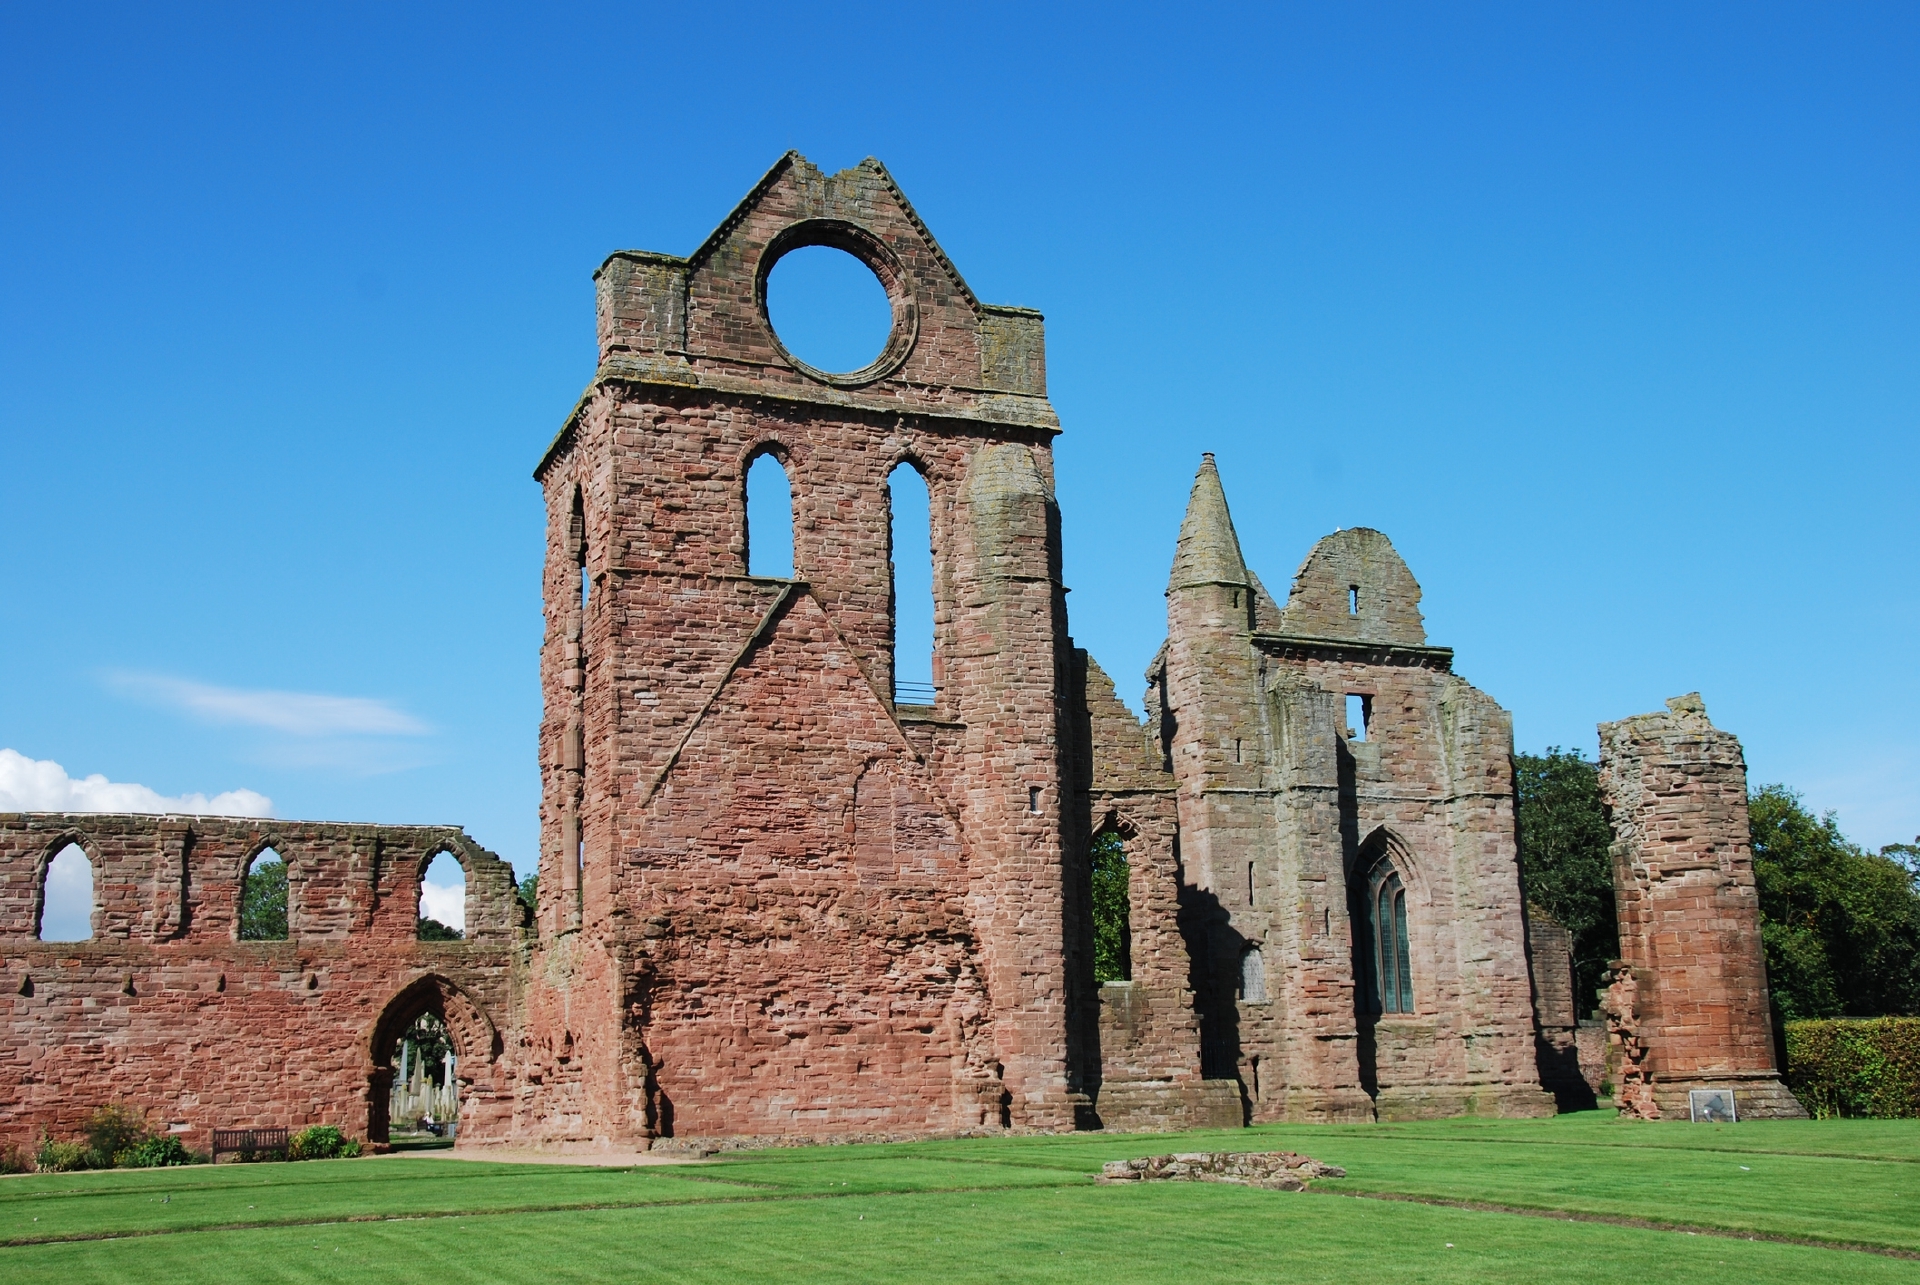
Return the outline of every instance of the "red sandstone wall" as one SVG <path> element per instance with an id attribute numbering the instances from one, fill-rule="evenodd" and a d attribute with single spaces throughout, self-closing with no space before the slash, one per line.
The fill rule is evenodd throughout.
<path id="1" fill-rule="evenodd" d="M 0 816 L 0 988 L 6 1007 L 6 1039 L 0 1047 L 0 1137 L 30 1145 L 44 1132 L 70 1136 L 97 1106 L 118 1102 L 144 1109 L 154 1125 L 175 1127 L 190 1147 L 207 1149 L 212 1128 L 333 1123 L 362 1138 L 383 1131 L 390 1041 L 426 1007 L 445 1012 L 458 1047 L 464 1138 L 481 1141 L 504 1133 L 508 1085 L 504 1062 L 513 1023 L 519 911 L 510 868 L 455 829 L 147 816 L 14 814 Z M 92 861 L 98 909 L 92 941 L 56 944 L 35 939 L 46 863 L 71 841 L 79 843 Z M 245 866 L 269 845 L 289 864 L 290 938 L 279 942 L 237 941 L 237 917 Z M 425 865 L 440 851 L 452 852 L 466 870 L 468 937 L 459 943 L 416 941 L 418 887 Z"/>
<path id="2" fill-rule="evenodd" d="M 986 1126 L 1070 1127 L 1074 1114 L 1067 1030 L 1058 727 L 1065 641 L 1039 317 L 978 304 L 877 162 L 829 177 L 788 156 L 693 256 L 617 255 L 600 272 L 601 373 L 538 472 L 549 502 L 540 938 L 527 1002 L 529 1075 L 518 1129 L 551 1140 L 888 1133 Z M 886 368 L 853 385 L 787 361 L 764 318 L 758 291 L 783 239 L 823 220 L 868 247 L 901 321 Z M 927 478 L 934 518 L 937 706 L 909 719 L 893 708 L 887 473 L 907 459 Z M 745 470 L 762 451 L 781 460 L 793 491 L 796 584 L 746 576 Z M 570 525 L 578 493 L 592 597 L 578 609 L 580 552 Z M 575 833 L 584 858 L 575 899 L 569 866 Z"/>
<path id="3" fill-rule="evenodd" d="M 1200 1033 L 1190 981 L 1193 963 L 1186 935 L 1176 785 L 1159 746 L 1119 700 L 1109 677 L 1082 651 L 1077 660 L 1076 794 L 1089 820 L 1087 838 L 1109 829 L 1122 837 L 1129 870 L 1130 977 L 1097 991 L 1099 1065 L 1094 1076 L 1096 1113 L 1103 1129 L 1127 1131 L 1156 1131 L 1244 1124 L 1244 1109 L 1238 1084 L 1230 1079 L 1202 1079 Z"/>
<path id="4" fill-rule="evenodd" d="M 1357 529 L 1326 537 L 1304 561 L 1285 608 L 1275 605 L 1245 566 L 1211 458 L 1202 463 L 1178 545 L 1168 591 L 1169 633 L 1156 673 L 1153 719 L 1170 744 L 1189 879 L 1210 913 L 1205 986 L 1198 995 L 1212 1075 L 1232 1058 L 1257 1119 L 1543 1113 L 1552 1109 L 1539 1084 L 1514 831 L 1510 722 L 1498 705 L 1450 673 L 1451 652 L 1426 645 L 1415 581 L 1381 534 Z M 1391 851 L 1408 890 L 1415 1012 L 1374 1015 L 1356 1012 L 1353 909 L 1348 890 L 1381 851 Z M 1349 735 L 1343 702 L 1349 693 L 1368 696 L 1372 712 L 1367 736 Z M 1251 987 L 1240 973 L 1250 950 L 1264 975 Z"/>
<path id="5" fill-rule="evenodd" d="M 1697 694 L 1670 699 L 1667 711 L 1600 725 L 1600 782 L 1615 837 L 1613 856 L 1622 960 L 1607 999 L 1610 1023 L 1623 1055 L 1622 1105 L 1643 1115 L 1685 1116 L 1689 1087 L 1736 1086 L 1737 1104 L 1745 1114 L 1805 1114 L 1778 1081 L 1750 845 L 1744 758 L 1737 737 L 1712 726 Z"/>

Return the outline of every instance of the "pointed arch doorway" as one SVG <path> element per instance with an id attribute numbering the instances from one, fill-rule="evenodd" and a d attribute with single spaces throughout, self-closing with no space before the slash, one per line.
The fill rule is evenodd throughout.
<path id="1" fill-rule="evenodd" d="M 477 1088 L 490 1088 L 501 1042 L 497 1030 L 484 1009 L 453 981 L 437 974 L 427 974 L 410 983 L 390 999 L 368 1035 L 366 1050 L 369 1066 L 367 1078 L 367 1140 L 376 1143 L 390 1142 L 392 1093 L 396 1075 L 395 1058 L 399 1045 L 423 1015 L 432 1015 L 444 1027 L 452 1055 L 452 1071 L 463 1115 Z"/>

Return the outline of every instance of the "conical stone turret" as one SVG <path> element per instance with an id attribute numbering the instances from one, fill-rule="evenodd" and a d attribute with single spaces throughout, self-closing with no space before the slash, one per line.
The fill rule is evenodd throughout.
<path id="1" fill-rule="evenodd" d="M 1212 452 L 1203 454 L 1179 535 L 1167 592 L 1208 585 L 1223 585 L 1247 589 L 1249 578 Z"/>

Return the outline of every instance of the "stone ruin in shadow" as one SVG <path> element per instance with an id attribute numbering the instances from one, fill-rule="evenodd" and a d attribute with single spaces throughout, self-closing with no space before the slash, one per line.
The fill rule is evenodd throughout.
<path id="1" fill-rule="evenodd" d="M 828 175 L 788 153 L 690 256 L 616 252 L 596 272 L 599 369 L 535 471 L 547 504 L 538 908 L 523 912 L 508 867 L 456 830 L 173 817 L 0 816 L 0 933 L 9 1038 L 0 1050 L 0 1134 L 27 1143 L 110 1100 L 139 1105 L 202 1148 L 211 1128 L 332 1123 L 383 1140 L 393 1041 L 424 1011 L 445 1019 L 457 1054 L 462 1142 L 602 1149 L 719 1139 L 878 1138 L 994 1130 L 1163 1129 L 1253 1121 L 1538 1115 L 1590 1102 L 1603 1074 L 1640 1114 L 1685 1115 L 1689 1088 L 1733 1088 L 1742 1115 L 1798 1113 L 1774 1068 L 1737 744 L 1692 702 L 1602 729 L 1624 941 L 1602 1026 L 1578 1022 L 1565 932 L 1523 905 L 1516 852 L 1510 718 L 1424 636 L 1418 584 L 1382 533 L 1354 528 L 1319 541 L 1279 600 L 1245 564 L 1212 457 L 1203 459 L 1171 562 L 1167 640 L 1150 669 L 1143 725 L 1068 633 L 1041 316 L 979 301 L 878 161 Z M 874 272 L 890 301 L 890 338 L 867 368 L 835 375 L 789 353 L 767 318 L 767 277 L 782 255 L 812 245 L 846 250 Z M 915 469 L 930 494 L 935 639 L 931 693 L 896 686 L 889 474 Z M 1095 986 L 1088 851 L 1109 830 L 1129 861 L 1130 977 Z M 769 456 L 792 487 L 793 578 L 749 575 L 745 477 Z M 97 880 L 92 940 L 38 941 L 47 865 L 70 842 L 87 851 Z M 249 859 L 271 844 L 289 863 L 288 940 L 240 941 L 236 919 Z M 419 875 L 444 850 L 466 869 L 469 931 L 461 942 L 416 940 Z"/>

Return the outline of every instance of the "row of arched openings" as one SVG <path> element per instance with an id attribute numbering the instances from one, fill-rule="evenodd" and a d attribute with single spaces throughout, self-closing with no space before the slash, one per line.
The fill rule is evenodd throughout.
<path id="1" fill-rule="evenodd" d="M 45 866 L 35 938 L 53 943 L 91 940 L 97 903 L 93 863 L 78 842 L 67 842 Z M 286 940 L 289 936 L 289 888 L 287 863 L 271 845 L 250 859 L 242 884 L 237 935 L 241 941 Z M 422 940 L 461 940 L 465 933 L 465 879 L 463 867 L 451 853 L 442 850 L 429 864 L 421 880 L 417 936 Z"/>
<path id="2" fill-rule="evenodd" d="M 889 509 L 890 612 L 894 668 L 894 701 L 901 704 L 932 704 L 935 698 L 933 663 L 934 639 L 932 527 L 930 497 L 925 478 L 911 462 L 901 462 L 889 474 L 886 487 Z M 767 450 L 749 463 L 745 488 L 747 574 L 782 579 L 795 579 L 792 490 L 786 471 L 776 456 Z"/>

